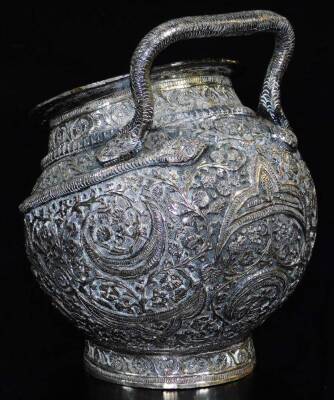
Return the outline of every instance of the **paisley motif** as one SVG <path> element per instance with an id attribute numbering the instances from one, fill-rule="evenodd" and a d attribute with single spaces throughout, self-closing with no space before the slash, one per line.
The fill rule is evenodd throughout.
<path id="1" fill-rule="evenodd" d="M 100 197 L 98 206 L 85 219 L 81 235 L 84 250 L 96 267 L 109 274 L 125 277 L 133 277 L 152 270 L 159 264 L 165 248 L 166 232 L 162 216 L 158 209 L 153 203 L 143 202 L 146 209 L 145 212 L 140 212 L 136 209 L 128 198 L 123 195 L 114 193 L 105 197 Z"/>
<path id="2" fill-rule="evenodd" d="M 284 184 L 280 184 L 273 169 L 266 160 L 261 157 L 255 160 L 255 172 L 252 185 L 236 194 L 230 203 L 226 212 L 224 220 L 220 230 L 219 243 L 217 247 L 217 253 L 221 252 L 230 236 L 240 228 L 260 219 L 282 213 L 288 215 L 298 220 L 301 226 L 305 226 L 304 206 L 303 197 L 299 190 L 294 185 Z"/>
<path id="3" fill-rule="evenodd" d="M 297 219 L 291 217 L 291 216 L 280 213 L 258 220 L 252 222 L 242 226 L 231 235 L 227 241 L 218 259 L 224 275 L 235 279 L 238 276 L 252 269 L 270 265 L 274 267 L 277 266 L 288 268 L 294 268 L 301 264 L 306 255 L 305 238 L 304 228 Z"/>
<path id="4" fill-rule="evenodd" d="M 230 324 L 236 324 L 240 325 L 237 329 L 241 330 L 252 328 L 262 323 L 267 316 L 272 312 L 284 301 L 288 291 L 288 276 L 281 270 L 264 269 L 244 276 L 243 278 L 233 284 L 231 288 L 225 294 L 223 290 L 214 297 L 213 302 L 213 307 L 216 314 Z"/>
<path id="5" fill-rule="evenodd" d="M 141 382 L 144 376 L 167 386 L 181 373 L 183 382 L 203 382 L 211 372 L 210 382 L 248 372 L 254 365 L 254 351 L 249 336 L 253 328 L 262 323 L 292 292 L 300 280 L 311 254 L 317 220 L 315 191 L 312 179 L 298 152 L 288 142 L 289 131 L 243 107 L 233 90 L 228 76 L 221 76 L 221 66 L 203 64 L 159 73 L 153 92 L 156 109 L 155 119 L 142 137 L 143 145 L 132 159 L 112 160 L 113 164 L 101 167 L 98 157 L 103 145 L 108 150 L 107 159 L 115 152 L 116 156 L 128 146 L 126 134 L 118 132 L 134 113 L 134 106 L 123 86 L 125 78 L 120 79 L 111 97 L 106 83 L 104 96 L 85 101 L 50 121 L 51 133 L 49 153 L 43 161 L 44 170 L 32 194 L 20 207 L 25 214 L 27 250 L 34 274 L 57 308 L 91 339 L 87 357 L 94 370 L 117 375 L 122 372 Z"/>

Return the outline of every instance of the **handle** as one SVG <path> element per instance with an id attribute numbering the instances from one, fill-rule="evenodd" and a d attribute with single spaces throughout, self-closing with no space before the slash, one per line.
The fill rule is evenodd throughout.
<path id="1" fill-rule="evenodd" d="M 287 19 L 273 12 L 259 10 L 217 15 L 187 17 L 171 20 L 160 25 L 148 33 L 140 42 L 134 52 L 131 60 L 130 77 L 133 98 L 135 105 L 135 113 L 133 119 L 125 126 L 121 130 L 116 137 L 107 142 L 97 156 L 101 164 L 110 164 L 130 157 L 141 149 L 143 140 L 152 124 L 154 108 L 150 72 L 154 58 L 171 44 L 181 40 L 198 38 L 242 36 L 263 32 L 270 32 L 275 34 L 275 48 L 265 76 L 258 107 L 258 113 L 272 120 L 276 124 L 288 129 L 289 125 L 282 109 L 280 99 L 280 83 L 294 48 L 294 32 Z"/>

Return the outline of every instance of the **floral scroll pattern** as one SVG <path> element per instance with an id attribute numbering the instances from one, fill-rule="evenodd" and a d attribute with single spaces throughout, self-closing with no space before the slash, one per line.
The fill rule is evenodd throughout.
<path id="1" fill-rule="evenodd" d="M 260 153 L 250 162 L 243 142 L 222 140 L 214 151 L 207 152 L 181 181 L 173 168 L 134 170 L 126 180 L 117 177 L 108 183 L 56 201 L 32 211 L 26 215 L 28 245 L 34 271 L 59 308 L 91 334 L 98 335 L 99 341 L 109 346 L 114 344 L 146 348 L 152 340 L 157 347 L 206 347 L 208 339 L 214 347 L 236 340 L 258 325 L 283 302 L 299 280 L 310 252 L 308 241 L 313 232 L 306 227 L 312 223 L 303 193 L 293 184 L 281 183 L 273 166 Z"/>
<path id="2" fill-rule="evenodd" d="M 120 383 L 124 383 L 129 377 L 139 375 L 138 383 L 145 382 L 146 386 L 154 387 L 156 384 L 181 383 L 184 385 L 189 385 L 194 382 L 201 376 L 203 380 L 203 374 L 207 375 L 207 380 L 216 381 L 227 375 L 233 375 L 238 371 L 240 375 L 248 373 L 253 369 L 255 362 L 255 353 L 252 341 L 249 339 L 236 346 L 232 346 L 229 350 L 220 350 L 201 354 L 172 356 L 171 355 L 157 356 L 151 356 L 143 355 L 134 357 L 130 354 L 125 353 L 123 354 L 97 346 L 88 341 L 86 346 L 85 355 L 86 366 L 94 372 L 94 366 L 102 366 L 106 377 L 117 377 Z M 240 371 L 241 364 L 244 371 Z"/>
<path id="3" fill-rule="evenodd" d="M 100 170 L 95 157 L 98 145 L 46 167 L 33 193 L 44 200 L 26 210 L 25 218 L 27 249 L 33 271 L 42 287 L 51 296 L 55 306 L 91 338 L 87 358 L 93 363 L 109 371 L 144 371 L 158 371 L 160 367 L 172 374 L 180 368 L 175 359 L 162 361 L 157 365 L 151 356 L 168 352 L 206 354 L 196 365 L 214 369 L 214 357 L 219 357 L 222 370 L 234 367 L 239 358 L 254 359 L 249 347 L 243 352 L 226 355 L 225 349 L 242 342 L 276 309 L 284 302 L 299 282 L 312 252 L 317 219 L 315 190 L 311 177 L 299 154 L 288 141 L 293 142 L 293 135 L 260 118 L 248 115 L 234 115 L 227 118 L 208 113 L 207 117 L 183 121 L 183 128 L 152 129 L 140 154 L 133 159 Z M 71 128 L 78 141 L 96 122 L 83 117 Z M 199 95 L 199 87 L 194 92 L 198 105 L 203 104 L 202 96 L 207 96 L 207 102 L 216 101 L 220 94 L 211 87 Z M 63 195 L 43 198 L 63 183 L 67 185 Z M 189 373 L 196 374 L 194 363 L 183 359 L 182 368 L 188 365 Z M 149 357 L 134 357 L 129 368 L 128 351 L 135 354 L 144 353 Z M 181 101 L 170 93 L 164 95 L 164 102 Z M 59 140 L 64 140 L 65 132 L 58 132 Z M 193 107 L 185 101 L 183 107 Z M 92 176 L 100 179 L 90 182 Z M 124 358 L 115 354 L 124 352 Z M 98 178 L 105 173 L 105 179 Z"/>

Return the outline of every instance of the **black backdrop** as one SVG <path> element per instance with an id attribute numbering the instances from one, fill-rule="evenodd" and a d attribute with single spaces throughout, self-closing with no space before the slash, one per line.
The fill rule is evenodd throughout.
<path id="1" fill-rule="evenodd" d="M 122 398 L 207 399 L 253 399 L 268 398 L 321 399 L 330 398 L 334 353 L 332 346 L 333 329 L 331 325 L 334 297 L 332 288 L 334 275 L 331 265 L 333 216 L 330 192 L 332 173 L 330 140 L 332 135 L 331 82 L 334 67 L 329 58 L 331 39 L 330 32 L 331 14 L 325 3 L 320 1 L 307 5 L 302 2 L 262 1 L 213 1 L 205 0 L 188 2 L 156 1 L 136 2 L 122 0 L 102 5 L 98 2 L 56 5 L 47 2 L 26 6 L 13 2 L 1 17 L 5 41 L 2 63 L 5 67 L 2 86 L 1 141 L 5 140 L 1 147 L 1 199 L 4 203 L 1 209 L 1 304 L 0 399 L 117 399 Z M 311 171 L 317 187 L 319 206 L 319 222 L 318 237 L 313 256 L 303 281 L 284 307 L 254 333 L 258 363 L 255 373 L 241 382 L 207 390 L 173 393 L 127 389 L 98 382 L 84 374 L 82 366 L 83 336 L 55 311 L 34 280 L 24 253 L 22 219 L 17 210 L 18 203 L 28 195 L 39 173 L 39 162 L 47 150 L 47 137 L 29 125 L 28 112 L 36 104 L 65 90 L 127 72 L 132 51 L 142 36 L 159 23 L 178 16 L 220 13 L 259 8 L 280 12 L 291 20 L 296 32 L 296 51 L 283 83 L 282 94 L 284 109 L 299 139 L 299 148 Z M 215 57 L 234 58 L 240 60 L 242 67 L 234 82 L 236 90 L 244 104 L 255 108 L 262 79 L 272 50 L 273 38 L 265 35 L 256 37 L 200 40 L 175 44 L 158 57 L 157 63 L 196 58 Z"/>

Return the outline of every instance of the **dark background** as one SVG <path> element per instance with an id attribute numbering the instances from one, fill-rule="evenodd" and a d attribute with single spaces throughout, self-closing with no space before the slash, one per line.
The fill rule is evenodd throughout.
<path id="1" fill-rule="evenodd" d="M 333 116 L 331 83 L 333 74 L 333 64 L 330 60 L 332 38 L 330 30 L 332 22 L 331 13 L 325 1 L 307 2 L 257 1 L 159 1 L 133 2 L 122 0 L 101 5 L 98 1 L 73 5 L 47 2 L 25 5 L 13 2 L 6 11 L 2 10 L 1 23 L 6 44 L 1 50 L 3 67 L 1 133 L 1 160 L 2 232 L 1 249 L 0 399 L 19 399 L 179 399 L 329 399 L 334 374 L 332 341 L 334 336 L 332 307 L 334 306 L 332 257 L 333 237 L 333 211 L 330 190 L 333 178 L 331 137 Z M 236 383 L 210 389 L 173 392 L 127 389 L 97 381 L 85 375 L 82 365 L 83 336 L 55 311 L 34 280 L 24 253 L 22 217 L 17 210 L 18 205 L 29 193 L 40 172 L 39 162 L 46 153 L 48 138 L 29 124 L 28 112 L 37 103 L 68 89 L 128 72 L 130 57 L 138 41 L 151 29 L 163 21 L 180 16 L 230 12 L 244 9 L 270 9 L 284 15 L 292 22 L 296 33 L 296 50 L 282 85 L 282 98 L 285 111 L 299 139 L 299 147 L 316 183 L 319 205 L 319 222 L 318 237 L 311 262 L 302 282 L 283 308 L 254 333 L 258 362 L 256 370 L 250 377 Z M 240 60 L 242 68 L 234 80 L 235 88 L 243 103 L 255 108 L 263 76 L 272 51 L 273 39 L 269 34 L 253 37 L 189 41 L 173 45 L 158 58 L 157 64 L 184 59 L 215 57 L 234 58 Z"/>

